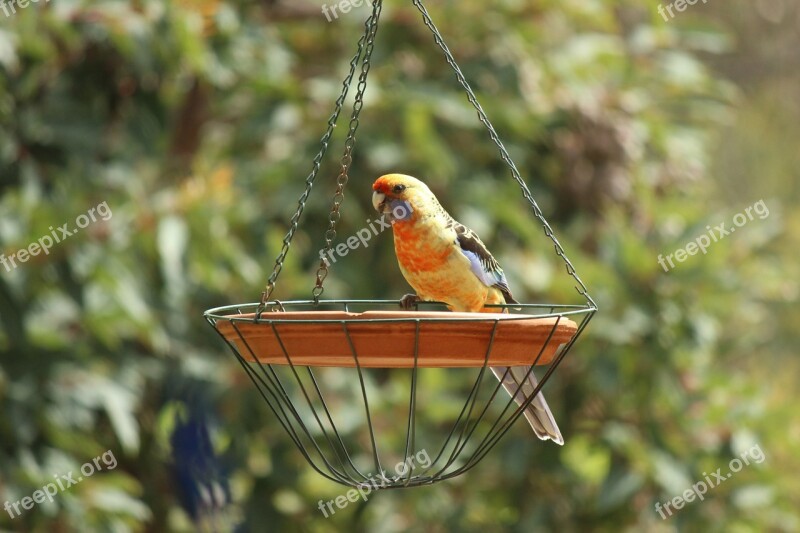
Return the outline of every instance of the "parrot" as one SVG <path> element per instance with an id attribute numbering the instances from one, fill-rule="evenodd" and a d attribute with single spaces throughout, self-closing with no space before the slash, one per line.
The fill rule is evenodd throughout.
<path id="1" fill-rule="evenodd" d="M 465 312 L 491 312 L 491 308 L 484 308 L 488 304 L 516 304 L 503 271 L 476 233 L 458 222 L 445 210 L 425 183 L 411 176 L 394 173 L 381 176 L 373 183 L 372 206 L 391 223 L 395 252 L 402 275 L 417 294 L 406 294 L 400 301 L 402 308 L 409 309 L 420 301 L 435 301 L 444 303 L 450 311 Z M 529 367 L 491 367 L 491 371 L 518 405 L 522 405 L 539 383 Z M 539 392 L 523 413 L 538 439 L 552 441 L 560 445 L 565 443 L 543 394 Z"/>

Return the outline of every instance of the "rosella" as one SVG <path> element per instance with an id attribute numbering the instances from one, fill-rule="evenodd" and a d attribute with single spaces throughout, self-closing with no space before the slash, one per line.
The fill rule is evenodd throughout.
<path id="1" fill-rule="evenodd" d="M 483 308 L 487 304 L 516 303 L 509 288 L 503 270 L 475 233 L 452 218 L 425 184 L 416 178 L 401 174 L 387 174 L 377 179 L 373 185 L 373 204 L 376 210 L 389 219 L 392 225 L 395 250 L 401 272 L 417 294 L 406 295 L 401 301 L 404 308 L 410 308 L 416 301 L 436 301 L 445 303 L 451 311 L 468 312 L 492 312 L 491 308 Z M 491 367 L 492 372 L 520 406 L 539 383 L 528 367 Z M 550 439 L 563 446 L 563 438 L 541 391 L 523 413 L 536 434 L 542 440 Z"/>

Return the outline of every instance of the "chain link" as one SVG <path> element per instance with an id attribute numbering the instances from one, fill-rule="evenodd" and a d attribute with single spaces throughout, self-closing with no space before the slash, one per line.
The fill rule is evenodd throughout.
<path id="1" fill-rule="evenodd" d="M 469 101 L 476 110 L 480 121 L 486 128 L 492 140 L 499 149 L 501 157 L 510 169 L 512 176 L 520 187 L 523 195 L 530 204 L 537 219 L 541 222 L 545 235 L 553 242 L 556 253 L 564 261 L 567 272 L 577 283 L 576 290 L 584 297 L 592 308 L 598 308 L 588 293 L 588 289 L 581 280 L 546 219 L 499 137 L 450 51 L 421 0 L 412 0 L 413 5 L 419 10 L 422 15 L 424 24 L 432 32 L 435 42 L 443 52 L 447 63 L 454 71 L 458 81 L 464 90 Z"/>
<path id="2" fill-rule="evenodd" d="M 344 189 L 347 184 L 363 102 L 379 18 L 382 8 L 382 0 L 373 0 L 373 11 L 364 24 L 365 30 L 358 42 L 357 51 L 350 62 L 350 69 L 342 85 L 342 91 L 336 102 L 335 110 L 328 121 L 328 127 L 321 140 L 321 147 L 314 159 L 312 169 L 305 181 L 306 187 L 298 202 L 298 207 L 290 221 L 290 228 L 283 240 L 283 246 L 279 254 L 256 313 L 256 318 L 260 317 L 274 289 L 306 203 L 340 114 L 359 60 L 362 65 L 343 155 L 341 159 L 337 185 L 328 219 L 329 225 L 325 235 L 325 243 L 312 294 L 316 304 L 324 291 L 323 283 L 328 274 L 328 264 L 323 255 L 331 250 L 336 234 L 336 226 L 340 218 L 340 208 L 344 200 Z M 424 24 L 432 33 L 436 44 L 443 52 L 447 63 L 453 70 L 469 101 L 477 112 L 479 120 L 486 128 L 492 140 L 499 150 L 502 159 L 508 166 L 514 179 L 519 185 L 523 195 L 532 207 L 535 216 L 541 223 L 545 234 L 553 243 L 556 254 L 563 260 L 568 274 L 577 282 L 576 291 L 587 299 L 587 303 L 593 308 L 597 307 L 546 219 L 495 130 L 421 0 L 411 0 L 422 15 Z"/>
<path id="3" fill-rule="evenodd" d="M 256 318 L 260 318 L 274 290 L 294 235 L 298 227 L 299 221 L 313 186 L 314 181 L 320 169 L 321 161 L 327 151 L 330 139 L 336 126 L 358 64 L 361 59 L 365 49 L 365 44 L 370 38 L 374 41 L 374 29 L 376 17 L 375 8 L 372 15 L 366 20 L 364 33 L 357 43 L 357 50 L 349 64 L 349 71 L 342 84 L 342 92 L 335 102 L 335 108 L 327 123 L 327 128 L 320 141 L 320 150 L 313 159 L 312 168 L 305 181 L 306 187 L 299 199 L 297 208 L 290 220 L 290 228 L 283 239 L 283 246 L 277 258 L 272 272 L 269 278 L 265 289 L 261 295 L 260 303 L 256 311 Z M 377 0 L 375 4 L 381 4 Z"/>
<path id="4" fill-rule="evenodd" d="M 325 245 L 322 252 L 318 269 L 316 273 L 316 281 L 312 294 L 315 304 L 319 302 L 320 297 L 324 291 L 324 281 L 328 274 L 328 262 L 325 256 L 331 250 L 333 242 L 336 236 L 336 226 L 341 217 L 340 208 L 344 200 L 344 191 L 349 179 L 349 174 L 359 121 L 359 117 L 363 106 L 363 97 L 366 89 L 368 73 L 371 67 L 371 58 L 374 47 L 374 41 L 382 8 L 382 0 L 374 0 L 372 14 L 367 21 L 366 43 L 362 65 L 356 92 L 347 136 L 343 153 L 340 164 L 341 169 L 336 181 L 337 185 L 328 219 L 329 225 L 325 235 Z"/>

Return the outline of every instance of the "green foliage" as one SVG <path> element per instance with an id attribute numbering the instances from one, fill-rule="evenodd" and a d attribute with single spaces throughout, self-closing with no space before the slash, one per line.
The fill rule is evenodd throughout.
<path id="1" fill-rule="evenodd" d="M 53 479 L 112 449 L 119 463 L 13 519 L 0 510 L 0 528 L 20 531 L 159 531 L 228 530 L 243 522 L 246 530 L 495 531 L 568 530 L 798 530 L 798 424 L 796 415 L 798 320 L 800 217 L 797 211 L 798 70 L 778 68 L 798 59 L 797 5 L 765 3 L 698 4 L 668 23 L 646 2 L 459 1 L 428 6 L 450 47 L 601 311 L 545 390 L 567 441 L 563 448 L 538 442 L 520 422 L 470 474 L 431 487 L 382 493 L 324 520 L 316 505 L 344 492 L 311 471 L 202 315 L 205 308 L 257 299 L 273 265 L 369 7 L 358 7 L 328 23 L 315 3 L 124 0 L 100 3 L 52 0 L 0 17 L 0 252 L 7 257 L 105 201 L 112 213 L 13 269 L 0 268 L 0 505 L 29 495 Z M 380 174 L 398 170 L 426 180 L 452 214 L 479 232 L 503 265 L 516 295 L 524 301 L 580 303 L 572 284 L 410 2 L 389 2 L 384 10 L 338 236 L 350 236 L 374 216 L 369 185 Z M 228 470 L 233 504 L 195 525 L 181 502 L 170 438 L 198 403 L 209 415 L 211 445 Z M 278 283 L 277 297 L 310 297 L 348 118 L 342 117 Z M 396 298 L 408 291 L 394 260 L 389 234 L 333 265 L 325 297 Z M 673 498 L 756 443 L 766 456 L 663 522 L 653 506 Z M 657 261 L 763 198 L 770 212 L 666 273 Z M 409 384 L 399 379 L 388 390 L 399 399 Z M 431 419 L 447 415 L 447 406 L 429 406 Z"/>

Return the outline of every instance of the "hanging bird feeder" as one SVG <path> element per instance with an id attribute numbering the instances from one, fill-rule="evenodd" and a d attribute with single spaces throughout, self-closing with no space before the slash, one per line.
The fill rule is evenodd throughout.
<path id="1" fill-rule="evenodd" d="M 418 302 L 414 311 L 402 311 L 399 301 L 321 300 L 328 271 L 327 261 L 321 259 L 310 301 L 279 301 L 270 299 L 358 66 L 360 71 L 325 241 L 327 253 L 333 246 L 352 157 L 383 0 L 374 1 L 322 141 L 273 269 L 259 303 L 226 306 L 205 311 L 205 317 L 225 341 L 276 417 L 311 466 L 328 479 L 352 487 L 371 490 L 426 485 L 459 475 L 477 464 L 525 411 L 569 351 L 597 309 L 474 94 L 421 1 L 412 0 L 492 140 L 561 260 L 584 302 L 576 305 L 544 304 L 493 305 L 494 313 L 448 313 L 441 304 Z M 517 393 L 519 405 L 510 396 L 499 394 L 501 383 L 486 376 L 488 366 L 523 367 L 538 378 L 538 386 L 527 394 Z M 454 391 L 452 384 L 470 383 L 467 389 Z M 389 381 L 385 375 L 393 371 L 405 374 Z M 394 410 L 384 408 L 399 398 Z M 399 437 L 398 425 L 406 430 Z"/>

